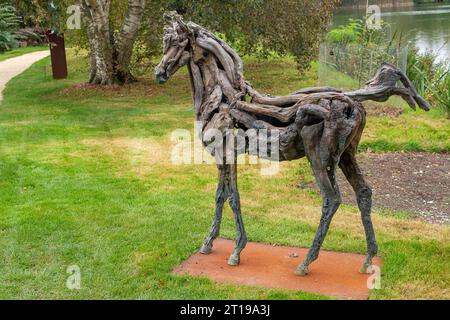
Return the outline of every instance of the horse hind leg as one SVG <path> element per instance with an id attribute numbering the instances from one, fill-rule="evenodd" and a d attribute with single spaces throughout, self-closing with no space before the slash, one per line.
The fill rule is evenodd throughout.
<path id="1" fill-rule="evenodd" d="M 372 196 L 372 190 L 366 182 L 357 163 L 354 153 L 347 151 L 342 156 L 339 165 L 344 174 L 354 190 L 356 195 L 358 205 L 361 213 L 361 217 L 366 236 L 367 246 L 367 256 L 360 270 L 361 273 L 370 273 L 370 268 L 372 265 L 372 260 L 376 255 L 378 251 L 374 230 L 371 218 Z"/>
<path id="2" fill-rule="evenodd" d="M 313 126 L 304 127 L 302 131 L 302 139 L 303 137 L 306 152 L 322 194 L 323 201 L 322 208 L 322 214 L 319 226 L 316 232 L 315 237 L 306 257 L 302 264 L 296 270 L 296 275 L 304 276 L 309 273 L 309 265 L 318 258 L 319 252 L 328 231 L 332 218 L 339 207 L 341 203 L 341 197 L 338 186 L 335 179 L 335 173 L 337 164 L 332 159 L 325 165 L 321 158 L 321 152 L 320 139 L 323 129 L 323 123 L 312 125 Z"/>

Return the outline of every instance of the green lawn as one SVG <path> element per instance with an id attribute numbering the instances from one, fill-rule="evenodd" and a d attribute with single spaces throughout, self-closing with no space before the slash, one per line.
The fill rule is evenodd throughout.
<path id="1" fill-rule="evenodd" d="M 170 161 L 171 132 L 178 128 L 192 129 L 194 124 L 190 89 L 186 71 L 181 72 L 166 86 L 157 86 L 150 80 L 122 88 L 96 89 L 76 84 L 86 80 L 86 59 L 70 54 L 68 58 L 70 73 L 69 80 L 53 81 L 45 71 L 48 57 L 8 84 L 0 111 L 0 272 L 0 298 L 40 299 L 44 298 L 233 299 L 323 299 L 327 297 L 305 293 L 216 284 L 206 279 L 171 275 L 171 270 L 199 248 L 210 226 L 214 204 L 216 168 L 208 165 L 173 166 Z M 371 292 L 371 299 L 442 298 L 450 299 L 450 227 L 433 225 L 375 212 L 374 218 L 383 264 L 382 289 Z M 282 173 L 271 177 L 261 177 L 257 166 L 242 166 L 239 171 L 241 196 L 246 227 L 251 241 L 308 247 L 311 242 L 320 217 L 320 197 L 315 193 L 295 188 L 302 179 L 312 180 L 307 161 L 303 159 L 282 165 Z M 398 118 L 373 117 L 369 119 L 361 149 L 450 151 L 450 124 L 434 111 L 429 114 L 407 112 Z M 284 94 L 314 83 L 314 69 L 300 79 L 290 61 L 262 63 L 249 58 L 246 67 L 247 78 L 261 91 Z M 365 253 L 365 240 L 357 208 L 344 204 L 336 215 L 323 249 Z M 66 289 L 67 269 L 72 264 L 81 268 L 81 290 Z M 223 236 L 232 239 L 235 233 L 231 211 L 227 208 L 224 215 Z"/>
<path id="2" fill-rule="evenodd" d="M 15 49 L 2 53 L 0 53 L 0 61 L 2 61 L 15 57 L 28 53 L 30 53 L 38 51 L 49 50 L 48 46 L 29 46 L 31 47 L 19 48 Z"/>

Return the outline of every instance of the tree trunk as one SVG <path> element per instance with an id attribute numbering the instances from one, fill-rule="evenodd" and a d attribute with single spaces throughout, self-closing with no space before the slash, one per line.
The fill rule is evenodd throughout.
<path id="1" fill-rule="evenodd" d="M 90 53 L 90 72 L 89 83 L 95 84 L 108 85 L 115 83 L 125 83 L 135 80 L 130 72 L 129 67 L 133 49 L 133 45 L 139 28 L 145 5 L 145 0 L 128 0 L 128 12 L 120 32 L 114 37 L 110 29 L 110 23 L 109 19 L 111 0 L 80 0 L 83 17 L 83 21 L 85 25 L 89 41 Z"/>
<path id="2" fill-rule="evenodd" d="M 111 34 L 109 26 L 109 17 L 111 0 L 82 0 L 81 3 L 84 21 L 86 25 L 87 34 L 89 39 L 90 51 L 90 76 L 89 83 L 96 84 L 108 85 L 113 83 L 113 69 L 112 56 L 113 50 L 111 40 Z"/>
<path id="3" fill-rule="evenodd" d="M 114 68 L 116 79 L 123 83 L 134 81 L 134 78 L 130 72 L 129 67 L 133 50 L 133 46 L 139 29 L 144 10 L 146 0 L 128 0 L 128 12 L 119 34 L 116 37 L 114 57 Z"/>

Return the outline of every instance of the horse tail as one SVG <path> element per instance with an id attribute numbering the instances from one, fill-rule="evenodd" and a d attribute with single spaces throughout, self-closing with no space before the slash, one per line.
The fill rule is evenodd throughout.
<path id="1" fill-rule="evenodd" d="M 347 96 L 354 100 L 359 101 L 371 100 L 379 102 L 387 101 L 391 96 L 396 95 L 402 97 L 412 109 L 416 110 L 416 104 L 420 108 L 426 111 L 429 111 L 430 105 L 426 100 L 419 95 L 411 81 L 408 78 L 400 69 L 391 64 L 384 62 L 378 70 L 373 79 L 369 80 L 364 88 L 355 91 L 343 93 Z M 401 88 L 396 85 L 399 80 L 405 87 Z"/>

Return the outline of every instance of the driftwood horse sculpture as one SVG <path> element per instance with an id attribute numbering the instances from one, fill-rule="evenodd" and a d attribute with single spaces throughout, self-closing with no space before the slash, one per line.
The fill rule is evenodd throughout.
<path id="1" fill-rule="evenodd" d="M 367 241 L 367 256 L 360 272 L 366 273 L 378 251 L 371 219 L 372 193 L 358 166 L 355 155 L 365 124 L 366 114 L 361 102 L 365 100 L 386 101 L 391 95 L 399 95 L 415 110 L 416 103 L 421 109 L 428 110 L 430 106 L 416 91 L 407 77 L 393 65 L 383 63 L 373 79 L 362 89 L 350 92 L 328 87 L 305 88 L 286 96 L 271 96 L 258 93 L 243 77 L 243 62 L 236 52 L 225 42 L 206 29 L 192 22 L 185 23 L 181 16 L 173 12 L 164 15 L 166 24 L 163 42 L 165 55 L 155 70 L 156 79 L 160 83 L 166 82 L 180 67 L 187 66 L 189 71 L 197 120 L 202 122 L 202 134 L 209 129 L 218 129 L 226 136 L 238 130 L 262 129 L 279 132 L 278 157 L 279 162 L 308 157 L 323 198 L 322 215 L 317 232 L 306 258 L 296 271 L 299 276 L 309 274 L 308 266 L 317 258 L 331 221 L 341 202 L 341 197 L 335 176 L 336 167 L 339 166 L 354 189 L 361 214 Z M 242 218 L 237 181 L 236 161 L 218 161 L 219 179 L 216 197 L 216 205 L 212 227 L 200 251 L 203 255 L 211 252 L 214 239 L 218 238 L 224 202 L 228 199 L 235 217 L 237 232 L 236 246 L 228 261 L 229 265 L 239 265 L 240 254 L 246 245 L 247 239 Z M 399 80 L 404 87 L 395 86 Z"/>

